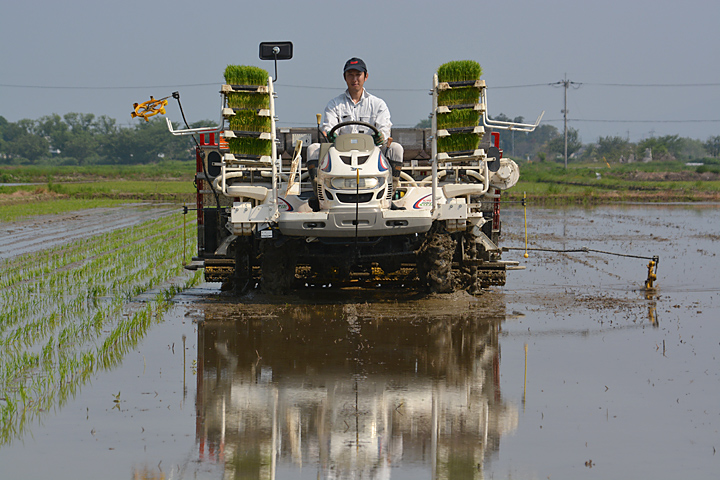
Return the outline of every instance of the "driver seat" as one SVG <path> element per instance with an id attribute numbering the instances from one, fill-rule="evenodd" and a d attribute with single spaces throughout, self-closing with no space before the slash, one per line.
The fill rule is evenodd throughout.
<path id="1" fill-rule="evenodd" d="M 360 151 L 369 151 L 373 149 L 375 145 L 372 137 L 368 134 L 356 133 L 344 134 L 337 137 L 334 144 L 336 148 L 339 152 L 349 152 L 353 150 Z M 328 154 L 329 150 L 333 143 L 319 143 L 320 146 L 318 159 L 323 159 Z"/>
<path id="2" fill-rule="evenodd" d="M 374 149 L 375 145 L 373 138 L 370 135 L 362 133 L 353 133 L 351 134 L 344 134 L 337 137 L 335 141 L 335 147 L 340 152 L 349 152 L 353 150 L 358 151 L 370 151 Z"/>

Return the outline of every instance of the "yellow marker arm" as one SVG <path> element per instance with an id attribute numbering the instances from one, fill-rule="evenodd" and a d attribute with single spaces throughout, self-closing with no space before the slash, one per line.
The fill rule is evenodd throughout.
<path id="1" fill-rule="evenodd" d="M 131 114 L 131 118 L 139 117 L 143 118 L 147 121 L 149 121 L 149 117 L 153 116 L 159 113 L 164 115 L 166 112 L 164 107 L 168 104 L 167 97 L 155 100 L 151 95 L 150 100 L 139 104 L 137 103 L 133 104 L 134 110 Z"/>

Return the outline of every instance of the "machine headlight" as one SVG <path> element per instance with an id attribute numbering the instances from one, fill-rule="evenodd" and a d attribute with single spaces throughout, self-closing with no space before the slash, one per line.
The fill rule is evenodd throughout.
<path id="1" fill-rule="evenodd" d="M 378 186 L 380 180 L 376 177 L 360 177 L 358 186 L 356 177 L 338 177 L 332 179 L 330 182 L 331 187 L 338 190 L 354 190 L 359 189 L 373 189 Z"/>

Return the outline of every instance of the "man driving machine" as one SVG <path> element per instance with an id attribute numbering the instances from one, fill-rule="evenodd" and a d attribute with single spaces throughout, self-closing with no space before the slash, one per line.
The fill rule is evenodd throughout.
<path id="1" fill-rule="evenodd" d="M 394 183 L 398 182 L 402 166 L 404 150 L 402 146 L 390 137 L 392 123 L 389 110 L 383 100 L 371 94 L 364 89 L 364 85 L 368 78 L 367 68 L 365 62 L 359 58 L 353 57 L 344 64 L 343 76 L 347 85 L 347 90 L 328 102 L 322 117 L 320 128 L 322 134 L 327 138 L 328 132 L 336 125 L 342 122 L 353 121 L 361 121 L 376 126 L 379 132 L 374 135 L 361 125 L 348 125 L 339 129 L 337 133 L 370 133 L 381 150 L 392 166 Z M 307 148 L 307 168 L 312 180 L 316 179 L 320 144 L 314 143 Z M 331 143 L 335 138 L 329 138 Z"/>

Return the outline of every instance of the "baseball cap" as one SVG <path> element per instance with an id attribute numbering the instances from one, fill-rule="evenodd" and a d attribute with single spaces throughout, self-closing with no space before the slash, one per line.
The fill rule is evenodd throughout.
<path id="1" fill-rule="evenodd" d="M 356 70 L 367 73 L 367 69 L 364 61 L 356 57 L 353 57 L 346 62 L 343 70 L 343 74 L 349 70 Z"/>

